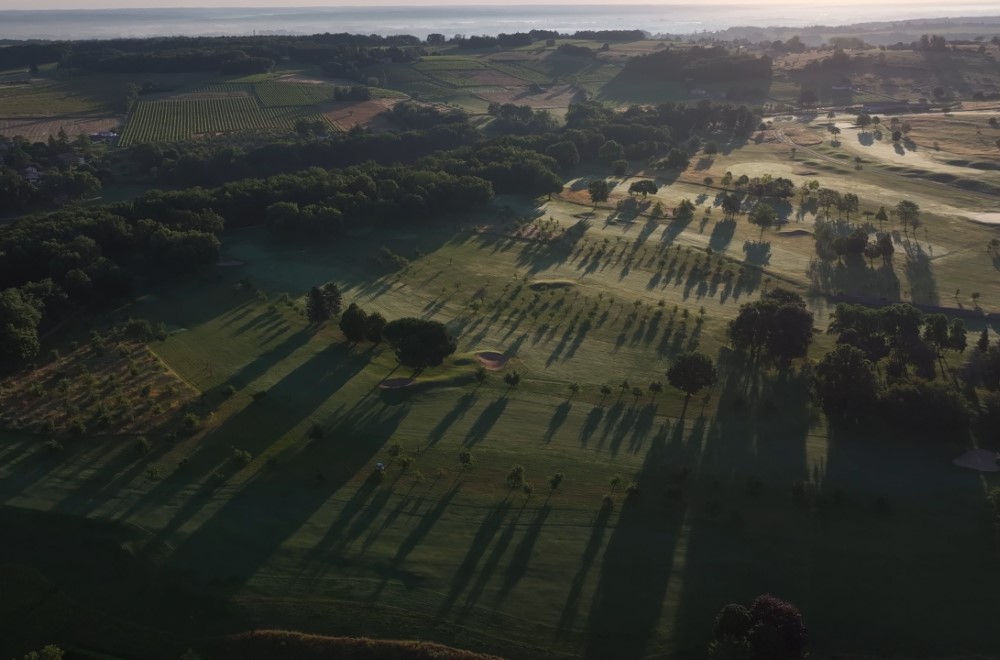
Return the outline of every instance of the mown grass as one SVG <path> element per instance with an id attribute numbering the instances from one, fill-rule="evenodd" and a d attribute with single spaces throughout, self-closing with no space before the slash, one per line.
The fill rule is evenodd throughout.
<path id="1" fill-rule="evenodd" d="M 561 197 L 542 205 L 505 197 L 484 214 L 345 236 L 328 245 L 276 244 L 261 228 L 225 235 L 223 253 L 243 266 L 221 268 L 131 306 L 129 314 L 167 323 L 173 334 L 150 348 L 200 394 L 199 431 L 170 441 L 156 436 L 148 456 L 88 439 L 56 456 L 39 452 L 39 438 L 5 437 L 0 445 L 0 500 L 22 507 L 117 520 L 149 533 L 128 537 L 138 568 L 155 567 L 151 590 L 116 591 L 102 602 L 132 620 L 154 621 L 183 641 L 267 625 L 316 633 L 428 639 L 509 657 L 703 657 L 714 615 L 722 605 L 769 592 L 796 602 L 804 611 L 815 655 L 987 653 L 998 599 L 995 539 L 983 493 L 998 482 L 950 465 L 963 443 L 955 437 L 922 447 L 901 439 L 833 433 L 808 401 L 808 374 L 798 365 L 777 372 L 749 367 L 725 347 L 724 329 L 740 305 L 779 283 L 807 295 L 822 334 L 832 305 L 806 276 L 814 253 L 812 238 L 722 223 L 716 189 L 700 183 L 705 175 L 771 173 L 859 194 L 867 211 L 912 196 L 925 210 L 925 230 L 902 237 L 889 271 L 853 271 L 855 292 L 871 296 L 872 272 L 897 279 L 899 298 L 957 307 L 976 286 L 988 311 L 1000 298 L 984 243 L 997 231 L 960 220 L 944 206 L 990 203 L 983 194 L 927 185 L 874 167 L 816 173 L 827 160 L 792 160 L 782 144 L 721 145 L 725 152 L 679 176 L 651 173 L 664 185 L 655 197 L 670 208 L 686 197 L 698 203 L 691 221 L 614 218 L 610 206 L 593 209 L 583 190 L 597 172 L 581 169 Z M 459 338 L 459 351 L 441 367 L 414 375 L 427 385 L 397 392 L 378 389 L 382 379 L 411 377 L 385 346 L 347 345 L 333 323 L 311 328 L 302 314 L 302 297 L 310 286 L 336 281 L 349 301 L 392 318 L 413 315 L 444 321 Z M 678 391 L 650 392 L 677 353 L 691 347 L 718 357 L 721 382 L 708 394 L 686 401 Z M 499 371 L 476 383 L 474 354 L 479 350 L 506 351 L 523 380 L 510 390 Z M 76 584 L 62 557 L 44 553 L 34 560 L 64 583 Z M 404 271 L 388 272 L 376 259 L 383 245 L 412 261 Z M 506 488 L 504 476 L 521 464 L 534 492 Z M 116 566 L 96 545 L 79 553 L 99 566 Z M 812 359 L 833 347 L 834 337 L 817 334 Z M 816 216 L 807 212 L 784 229 L 811 228 Z M 743 270 L 743 284 L 727 286 L 722 274 Z M 617 180 L 611 204 L 625 196 L 629 180 Z M 474 465 L 463 470 L 456 456 L 471 450 Z M 550 493 L 548 477 L 564 473 L 560 489 Z M 383 477 L 374 476 L 377 461 L 389 465 Z M 691 273 L 708 260 L 707 276 Z M 538 229 L 518 232 L 526 220 Z"/>

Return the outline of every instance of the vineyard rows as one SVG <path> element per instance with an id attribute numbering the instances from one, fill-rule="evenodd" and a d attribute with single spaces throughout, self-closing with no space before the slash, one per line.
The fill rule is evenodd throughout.
<path id="1" fill-rule="evenodd" d="M 258 130 L 270 130 L 291 131 L 297 119 L 322 120 L 337 128 L 335 124 L 316 112 L 314 108 L 300 106 L 294 107 L 262 108 L 256 99 L 249 97 L 148 101 L 139 102 L 134 109 L 120 138 L 119 145 L 126 146 L 146 142 L 169 142 L 186 140 L 199 135 Z"/>

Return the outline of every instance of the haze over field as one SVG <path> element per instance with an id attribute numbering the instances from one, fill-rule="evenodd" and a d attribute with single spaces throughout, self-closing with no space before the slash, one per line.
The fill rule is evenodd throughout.
<path id="1" fill-rule="evenodd" d="M 395 1 L 367 3 L 363 6 L 296 0 L 302 7 L 263 8 L 275 1 L 236 3 L 215 0 L 215 8 L 185 8 L 189 0 L 155 3 L 153 8 L 133 9 L 135 1 L 98 0 L 86 3 L 51 2 L 2 4 L 0 15 L 0 38 L 43 38 L 68 39 L 223 34 L 309 34 L 328 31 L 386 34 L 404 33 L 422 37 L 431 32 L 474 34 L 492 34 L 540 29 L 571 31 L 591 29 L 632 29 L 639 27 L 652 33 L 688 34 L 740 26 L 774 26 L 838 25 L 857 21 L 885 21 L 952 16 L 979 17 L 998 13 L 995 3 L 974 1 L 945 5 L 930 3 L 883 3 L 865 8 L 864 17 L 856 15 L 857 2 L 815 5 L 791 5 L 783 3 L 715 2 L 692 4 L 645 4 L 611 5 L 586 2 L 567 13 L 564 3 L 555 2 L 527 7 L 517 2 L 505 4 L 435 2 L 433 6 Z"/>

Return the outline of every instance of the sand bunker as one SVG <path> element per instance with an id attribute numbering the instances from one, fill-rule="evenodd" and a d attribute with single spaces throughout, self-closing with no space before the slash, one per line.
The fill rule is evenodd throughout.
<path id="1" fill-rule="evenodd" d="M 552 289 L 569 288 L 574 286 L 575 282 L 568 280 L 540 280 L 531 283 L 528 285 L 530 289 L 537 291 L 542 291 Z"/>
<path id="2" fill-rule="evenodd" d="M 955 459 L 953 462 L 956 466 L 963 467 L 983 472 L 1000 472 L 1000 466 L 997 453 L 980 449 L 970 451 Z"/>
<path id="3" fill-rule="evenodd" d="M 993 224 L 1000 225 L 1000 213 L 993 212 L 991 213 L 983 213 L 973 214 L 968 216 L 972 221 L 984 224 Z"/>
<path id="4" fill-rule="evenodd" d="M 491 351 L 486 351 L 475 354 L 481 365 L 488 370 L 495 371 L 501 370 L 507 366 L 509 358 L 502 353 Z"/>
<path id="5" fill-rule="evenodd" d="M 791 237 L 812 236 L 812 233 L 807 230 L 803 229 L 796 229 L 792 230 L 786 230 L 777 232 L 777 235 L 785 237 Z"/>
<path id="6" fill-rule="evenodd" d="M 399 378 L 395 379 L 390 379 L 382 381 L 379 385 L 379 388 L 384 390 L 405 388 L 413 385 L 416 381 L 411 378 Z"/>

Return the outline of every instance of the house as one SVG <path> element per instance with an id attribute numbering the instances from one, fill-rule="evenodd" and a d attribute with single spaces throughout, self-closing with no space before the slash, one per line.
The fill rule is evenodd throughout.
<path id="1" fill-rule="evenodd" d="M 118 137 L 118 133 L 114 131 L 103 131 L 95 133 L 89 135 L 92 142 L 108 142 L 106 143 L 114 142 Z"/>
<path id="2" fill-rule="evenodd" d="M 28 182 L 34 185 L 38 184 L 41 178 L 41 174 L 37 168 L 33 166 L 29 166 L 23 170 L 22 175 Z"/>

